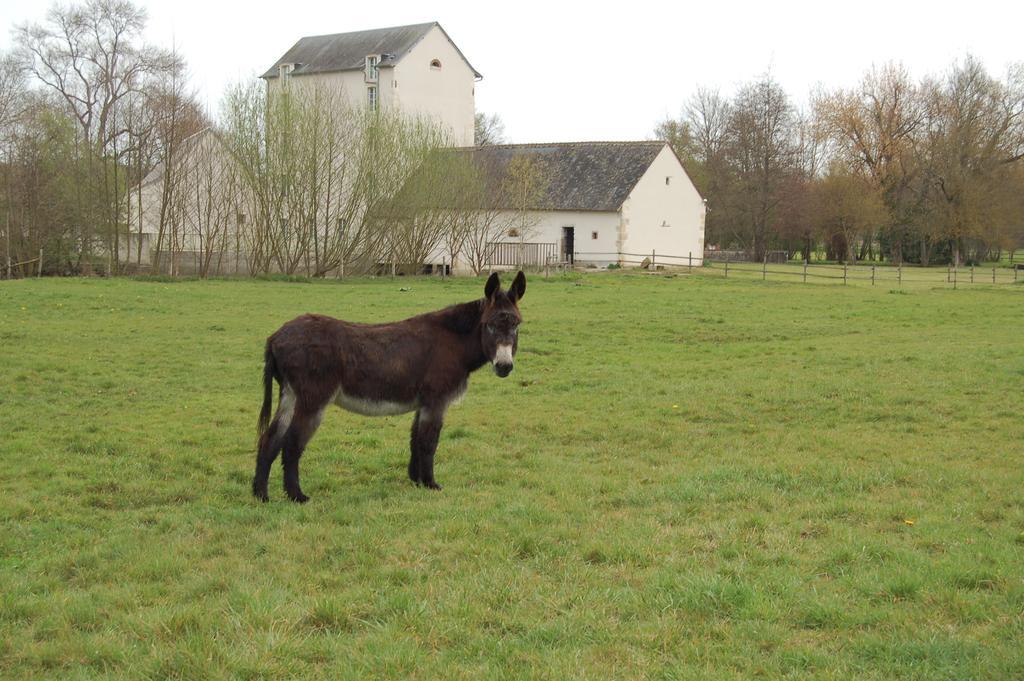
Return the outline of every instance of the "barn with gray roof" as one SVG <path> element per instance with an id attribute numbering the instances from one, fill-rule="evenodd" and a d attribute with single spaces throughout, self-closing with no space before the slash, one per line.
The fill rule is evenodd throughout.
<path id="1" fill-rule="evenodd" d="M 702 261 L 705 205 L 671 146 L 659 141 L 631 142 L 584 142 L 502 145 L 461 148 L 454 151 L 472 160 L 485 177 L 492 208 L 504 214 L 494 223 L 502 229 L 495 231 L 490 259 L 495 266 L 515 267 L 524 264 L 538 266 L 555 263 L 600 267 L 635 264 L 652 257 L 656 263 L 679 265 Z M 528 176 L 529 191 L 516 191 L 516 183 L 524 184 L 523 176 Z"/>

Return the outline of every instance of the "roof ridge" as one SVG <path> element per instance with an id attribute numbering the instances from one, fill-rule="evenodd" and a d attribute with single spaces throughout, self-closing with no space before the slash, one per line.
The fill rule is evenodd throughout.
<path id="1" fill-rule="evenodd" d="M 460 147 L 456 148 L 465 149 L 510 148 L 543 147 L 558 146 L 562 147 L 579 146 L 595 146 L 656 145 L 660 146 L 668 143 L 661 140 L 621 140 L 617 141 L 603 140 L 596 141 L 552 142 L 511 143 L 505 144 L 479 145 Z"/>
<path id="2" fill-rule="evenodd" d="M 387 31 L 399 29 L 406 29 L 416 27 L 440 25 L 438 21 L 432 21 L 430 22 L 423 22 L 385 27 L 362 29 L 351 31 L 345 31 L 326 34 L 305 35 L 300 37 L 299 40 L 310 38 L 322 38 L 362 33 L 367 33 L 381 31 Z"/>

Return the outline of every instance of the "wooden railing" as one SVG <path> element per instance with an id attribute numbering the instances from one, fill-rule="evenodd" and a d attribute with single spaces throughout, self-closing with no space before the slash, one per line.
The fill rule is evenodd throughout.
<path id="1" fill-rule="evenodd" d="M 510 266 L 543 267 L 558 260 L 558 243 L 523 242 L 493 242 L 488 245 L 487 261 L 492 266 Z"/>

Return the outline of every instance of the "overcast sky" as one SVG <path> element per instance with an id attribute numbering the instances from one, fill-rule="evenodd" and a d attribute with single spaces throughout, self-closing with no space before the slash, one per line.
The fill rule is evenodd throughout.
<path id="1" fill-rule="evenodd" d="M 727 93 L 769 70 L 798 104 L 802 104 L 815 83 L 830 87 L 854 85 L 872 64 L 900 61 L 916 76 L 945 71 L 953 61 L 971 52 L 1001 78 L 1010 63 L 1024 60 L 1020 1 L 955 3 L 860 0 L 856 2 L 653 2 L 581 3 L 535 2 L 469 3 L 412 1 L 228 3 L 192 0 L 140 0 L 149 13 L 148 39 L 165 47 L 175 43 L 189 63 L 192 81 L 209 108 L 215 114 L 225 85 L 264 72 L 300 37 L 438 20 L 484 79 L 476 88 L 477 111 L 500 114 L 511 142 L 646 139 L 659 119 L 677 114 L 697 85 L 716 87 Z M 0 7 L 2 25 L 42 20 L 50 2 L 5 2 Z M 0 45 L 10 47 L 10 33 L 2 33 Z"/>

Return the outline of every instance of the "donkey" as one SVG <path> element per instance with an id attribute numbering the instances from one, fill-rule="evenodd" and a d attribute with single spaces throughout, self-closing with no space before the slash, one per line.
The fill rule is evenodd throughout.
<path id="1" fill-rule="evenodd" d="M 433 489 L 441 489 L 434 477 L 434 457 L 447 408 L 465 394 L 469 374 L 489 362 L 499 377 L 507 377 L 513 369 L 521 317 L 517 306 L 526 290 L 526 277 L 520 270 L 507 292 L 502 290 L 497 272 L 488 277 L 483 298 L 393 323 L 363 324 L 348 322 L 321 315 L 307 314 L 288 322 L 267 339 L 264 359 L 264 399 L 258 422 L 258 447 L 252 493 L 263 502 L 268 500 L 268 475 L 278 452 L 283 452 L 284 489 L 291 500 L 304 504 L 308 499 L 299 486 L 299 459 L 320 424 L 325 409 L 333 403 L 349 411 L 368 416 L 392 415 L 416 411 L 411 430 L 411 455 L 407 474 L 414 483 Z M 270 421 L 273 380 L 280 384 L 277 412 Z"/>

